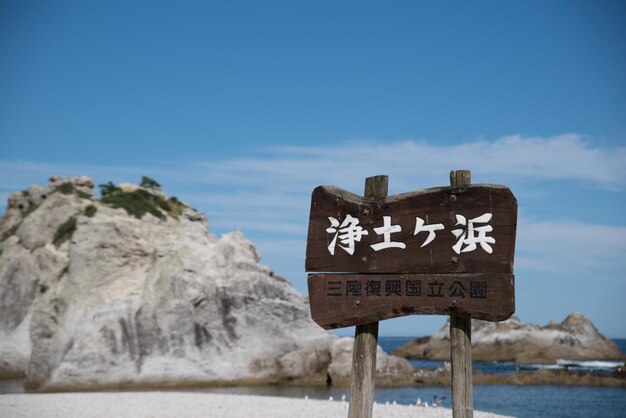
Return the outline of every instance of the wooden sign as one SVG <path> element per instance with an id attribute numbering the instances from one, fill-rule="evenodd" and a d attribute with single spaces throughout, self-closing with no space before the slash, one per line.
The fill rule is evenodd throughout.
<path id="1" fill-rule="evenodd" d="M 386 319 L 413 314 L 435 314 L 465 316 L 483 320 L 498 321 L 508 319 L 515 311 L 514 296 L 514 276 L 510 274 L 483 273 L 479 274 L 312 274 L 308 279 L 310 306 L 313 320 L 325 329 L 330 329 L 369 323 Z"/>
<path id="2" fill-rule="evenodd" d="M 391 196 L 381 201 L 364 198 L 341 189 L 329 186 L 320 186 L 313 191 L 309 224 L 305 270 L 315 272 L 388 273 L 512 273 L 517 213 L 516 199 L 507 187 L 490 185 L 473 185 L 463 189 L 438 188 Z"/>
<path id="3" fill-rule="evenodd" d="M 320 186 L 313 191 L 308 233 L 306 271 L 332 273 L 309 275 L 308 282 L 312 318 L 321 326 L 327 329 L 361 324 L 411 314 L 444 314 L 496 321 L 507 319 L 515 311 L 513 266 L 517 211 L 516 199 L 507 187 L 496 185 L 471 185 L 461 188 L 443 187 L 396 195 L 381 199 L 365 198 L 332 186 Z"/>

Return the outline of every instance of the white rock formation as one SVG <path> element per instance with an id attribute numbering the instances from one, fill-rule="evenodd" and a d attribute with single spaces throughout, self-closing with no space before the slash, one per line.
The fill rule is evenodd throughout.
<path id="1" fill-rule="evenodd" d="M 492 322 L 472 320 L 472 358 L 477 361 L 514 361 L 518 363 L 553 363 L 559 359 L 582 360 L 619 360 L 625 357 L 611 340 L 601 334 L 587 318 L 580 313 L 572 313 L 559 324 L 552 322 L 543 327 L 522 323 L 518 317 L 514 316 L 503 322 Z M 449 321 L 442 328 L 431 337 L 413 340 L 398 348 L 393 354 L 410 358 L 425 358 L 439 360 L 450 360 Z"/>
<path id="2" fill-rule="evenodd" d="M 91 197 L 93 193 L 93 180 L 85 176 L 73 180 L 53 177 L 47 187 L 32 186 L 27 192 L 12 194 L 0 224 L 0 374 L 10 376 L 25 370 L 27 387 L 46 390 L 114 386 L 170 385 L 294 381 L 312 384 L 349 379 L 352 340 L 336 338 L 313 323 L 304 297 L 260 262 L 255 247 L 238 232 L 227 234 L 219 239 L 208 232 L 208 222 L 203 215 L 185 205 L 179 211 L 160 218 L 146 213 L 140 219 Z M 410 379 L 414 370 L 405 360 L 388 356 L 380 350 L 378 356 L 377 369 L 381 375 Z M 153 190 L 151 195 L 164 200 L 162 192 Z M 125 185 L 126 193 L 139 190 Z"/>

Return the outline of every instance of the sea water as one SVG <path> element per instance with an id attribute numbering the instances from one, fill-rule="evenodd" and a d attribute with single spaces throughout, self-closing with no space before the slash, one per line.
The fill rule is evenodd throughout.
<path id="1" fill-rule="evenodd" d="M 606 387 L 559 386 L 474 385 L 474 409 L 523 418 L 546 417 L 564 418 L 603 417 L 626 417 L 626 388 Z M 567 361 L 549 365 L 518 365 L 512 362 L 474 362 L 473 367 L 486 373 L 508 374 L 518 370 L 528 370 L 544 368 L 611 374 L 616 366 L 625 364 L 621 362 L 594 362 L 590 361 L 574 362 Z M 430 388 L 410 388 L 375 388 L 375 399 L 379 402 L 395 401 L 402 404 L 414 403 L 418 397 L 423 401 L 431 401 L 434 396 L 445 398 L 442 406 L 451 407 L 451 392 L 449 388 L 434 387 Z M 411 339 L 403 337 L 381 337 L 378 342 L 385 351 L 390 352 Z M 443 362 L 423 360 L 410 360 L 417 367 L 428 367 L 435 368 L 443 366 Z M 613 339 L 621 350 L 626 353 L 626 339 Z"/>
<path id="2" fill-rule="evenodd" d="M 626 418 L 626 388 L 570 386 L 474 385 L 474 409 L 522 418 L 584 418 L 591 417 Z M 338 401 L 349 396 L 349 389 L 332 387 L 255 386 L 251 387 L 211 388 L 192 390 L 215 393 L 229 393 L 319 399 Z M 451 392 L 449 387 L 404 387 L 400 388 L 375 388 L 375 402 L 413 405 L 418 400 L 432 404 L 433 398 L 443 399 L 441 406 L 451 408 Z M 474 362 L 473 367 L 488 373 L 506 374 L 514 372 L 520 366 L 510 362 Z M 411 339 L 404 337 L 380 337 L 379 342 L 384 351 L 390 352 Z M 0 393 L 23 393 L 22 382 L 18 380 L 0 381 Z M 579 362 L 581 367 L 589 367 L 596 373 L 605 370 L 611 370 L 612 362 Z M 435 368 L 443 366 L 443 362 L 422 360 L 411 360 L 415 366 Z M 626 352 L 626 339 L 613 339 L 623 352 Z M 574 366 L 564 363 L 553 365 L 561 368 Z M 546 366 L 536 365 L 537 368 Z"/>
<path id="3" fill-rule="evenodd" d="M 556 418 L 578 418 L 601 417 L 611 418 L 626 417 L 626 388 L 618 388 L 546 386 L 480 385 L 474 385 L 474 410 L 489 412 L 523 418 L 551 417 Z M 349 388 L 336 388 L 272 386 L 263 387 L 214 388 L 202 391 L 219 393 L 293 397 L 339 401 L 343 398 L 349 399 Z M 377 403 L 395 403 L 407 405 L 414 405 L 418 399 L 431 405 L 435 396 L 443 400 L 442 407 L 451 408 L 451 392 L 449 388 L 441 387 L 404 387 L 402 388 L 376 388 L 374 398 Z M 420 407 L 416 406 L 416 416 Z"/>
<path id="4" fill-rule="evenodd" d="M 614 418 L 626 418 L 626 388 L 604 387 L 564 386 L 474 385 L 474 409 L 489 412 L 523 418 L 586 418 L 591 417 Z M 212 388 L 210 392 L 293 397 L 319 399 L 338 401 L 349 398 L 349 389 L 332 387 L 304 387 L 275 386 L 265 387 Z M 404 387 L 400 388 L 375 388 L 375 402 L 414 405 L 418 399 L 431 405 L 435 396 L 442 401 L 442 407 L 451 408 L 451 391 L 449 387 Z M 531 365 L 523 366 L 510 362 L 474 362 L 473 367 L 486 373 L 509 374 L 521 369 L 558 368 L 566 368 L 579 371 L 592 371 L 596 373 L 611 373 L 614 367 L 624 362 L 570 362 L 552 365 Z M 379 337 L 379 344 L 388 353 L 411 339 L 406 337 Z M 410 360 L 414 366 L 424 368 L 436 368 L 444 366 L 442 361 Z M 623 352 L 626 352 L 626 339 L 613 339 Z"/>

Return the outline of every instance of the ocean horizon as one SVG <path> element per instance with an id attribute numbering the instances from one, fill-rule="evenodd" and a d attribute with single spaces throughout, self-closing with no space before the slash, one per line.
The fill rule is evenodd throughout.
<path id="1" fill-rule="evenodd" d="M 613 417 L 623 417 L 626 409 L 626 388 L 614 387 L 604 387 L 536 385 L 474 385 L 474 410 L 513 416 L 521 418 L 552 417 L 556 418 Z M 243 386 L 238 387 L 175 389 L 179 391 L 290 397 L 296 398 L 329 399 L 339 400 L 349 398 L 350 388 L 326 387 L 261 386 Z M 418 401 L 431 403 L 435 397 L 442 401 L 442 407 L 451 408 L 451 389 L 447 387 L 424 387 L 375 388 L 375 402 L 381 403 L 414 404 Z M 532 365 L 517 365 L 511 362 L 474 362 L 473 367 L 486 373 L 508 374 L 522 367 L 532 367 Z M 581 364 L 581 372 L 602 372 L 602 368 L 609 369 L 619 362 L 603 362 L 573 362 L 552 365 L 556 367 L 575 367 L 572 363 Z M 379 337 L 379 344 L 388 353 L 415 337 Z M 0 394 L 25 393 L 20 380 L 0 380 Z M 425 360 L 409 360 L 415 367 L 438 368 L 445 362 Z M 618 346 L 622 352 L 626 352 L 626 338 L 612 339 Z M 539 368 L 550 368 L 551 365 L 535 365 Z"/>

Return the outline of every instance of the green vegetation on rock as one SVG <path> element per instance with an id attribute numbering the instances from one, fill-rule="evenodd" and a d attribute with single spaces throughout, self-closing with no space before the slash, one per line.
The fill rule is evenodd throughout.
<path id="1" fill-rule="evenodd" d="M 103 197 L 107 195 L 108 195 L 121 191 L 120 187 L 115 186 L 113 182 L 109 181 L 108 183 L 104 184 L 100 184 L 99 186 L 101 194 Z"/>
<path id="2" fill-rule="evenodd" d="M 145 213 L 149 213 L 161 219 L 166 218 L 159 208 L 158 200 L 164 200 L 152 195 L 146 191 L 141 189 L 130 192 L 125 192 L 119 191 L 112 193 L 108 193 L 102 197 L 102 202 L 116 208 L 124 208 L 128 214 L 134 216 L 139 219 L 142 218 Z"/>
<path id="3" fill-rule="evenodd" d="M 129 214 L 141 220 L 144 214 L 149 213 L 158 218 L 163 219 L 168 215 L 174 217 L 178 217 L 186 206 L 175 197 L 166 200 L 159 196 L 153 194 L 142 188 L 129 192 L 125 192 L 111 182 L 106 184 L 100 185 L 102 197 L 101 202 L 116 208 L 122 208 Z M 141 187 L 145 187 L 144 184 L 151 184 L 159 186 L 157 182 L 149 178 L 143 177 Z"/>
<path id="4" fill-rule="evenodd" d="M 66 265 L 60 273 L 58 277 L 59 279 L 64 275 L 69 272 L 69 265 Z"/>
<path id="5" fill-rule="evenodd" d="M 28 216 L 30 214 L 36 210 L 39 206 L 40 205 L 30 202 L 29 201 L 29 205 L 25 213 L 24 212 L 24 217 Z"/>
<path id="6" fill-rule="evenodd" d="M 14 235 L 21 224 L 21 222 L 17 224 L 10 228 L 2 234 L 0 241 L 3 241 L 10 237 L 10 236 Z"/>
<path id="7" fill-rule="evenodd" d="M 97 209 L 94 205 L 90 205 L 86 207 L 84 211 L 84 215 L 88 217 L 92 217 L 96 214 L 97 210 Z"/>
<path id="8" fill-rule="evenodd" d="M 151 178 L 144 176 L 142 176 L 142 181 L 141 179 L 140 187 L 146 188 L 150 188 L 155 187 L 160 188 L 161 186 L 157 181 Z"/>
<path id="9" fill-rule="evenodd" d="M 90 195 L 82 191 L 76 189 L 76 188 L 72 182 L 66 182 L 58 186 L 56 186 L 56 191 L 58 191 L 62 193 L 67 195 L 71 194 L 75 194 L 82 198 L 90 199 Z"/>
<path id="10" fill-rule="evenodd" d="M 77 222 L 76 218 L 72 215 L 66 222 L 59 226 L 59 227 L 55 233 L 53 240 L 53 242 L 57 247 L 67 240 L 70 239 L 75 230 L 77 226 Z"/>
<path id="11" fill-rule="evenodd" d="M 170 207 L 170 208 L 169 212 L 172 216 L 177 217 L 181 215 L 186 205 L 179 200 L 174 196 L 171 196 L 167 201 Z"/>
<path id="12" fill-rule="evenodd" d="M 64 194 L 71 194 L 75 192 L 76 190 L 74 184 L 70 182 L 66 182 L 56 187 L 56 190 Z"/>

